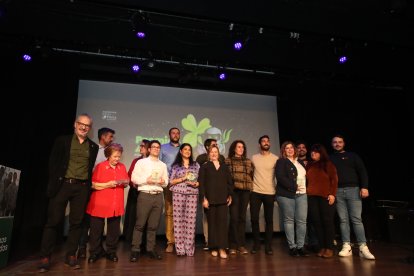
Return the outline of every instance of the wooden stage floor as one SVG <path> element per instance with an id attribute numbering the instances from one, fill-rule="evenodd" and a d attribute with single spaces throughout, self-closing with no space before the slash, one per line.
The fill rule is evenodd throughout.
<path id="1" fill-rule="evenodd" d="M 53 255 L 51 270 L 44 275 L 155 275 L 174 275 L 181 276 L 188 275 L 207 276 L 211 275 L 230 276 L 251 275 L 255 276 L 264 275 L 295 275 L 302 276 L 345 275 L 381 276 L 414 275 L 414 264 L 407 262 L 407 257 L 413 257 L 413 245 L 403 245 L 380 241 L 376 241 L 369 244 L 370 251 L 377 257 L 375 261 L 367 260 L 360 258 L 355 247 L 353 256 L 344 258 L 336 256 L 330 259 L 320 258 L 313 254 L 308 257 L 289 257 L 285 237 L 281 232 L 273 237 L 273 256 L 265 255 L 263 245 L 261 251 L 254 255 L 229 255 L 229 259 L 221 259 L 217 257 L 212 257 L 208 251 L 203 251 L 201 239 L 197 239 L 196 253 L 194 257 L 179 257 L 172 253 L 164 253 L 165 242 L 164 238 L 159 237 L 157 241 L 157 250 L 163 255 L 163 260 L 153 260 L 144 255 L 135 263 L 129 263 L 130 245 L 121 239 L 118 249 L 119 262 L 115 263 L 103 258 L 92 264 L 88 264 L 86 260 L 81 260 L 81 270 L 72 270 L 63 264 L 64 251 L 62 246 L 58 247 Z M 23 260 L 14 262 L 0 271 L 0 275 L 32 275 L 37 273 L 38 256 L 30 256 Z M 251 247 L 251 239 L 248 239 L 247 249 Z"/>

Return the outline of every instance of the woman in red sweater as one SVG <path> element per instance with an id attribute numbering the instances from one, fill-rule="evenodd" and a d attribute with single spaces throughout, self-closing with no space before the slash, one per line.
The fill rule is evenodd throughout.
<path id="1" fill-rule="evenodd" d="M 336 169 L 334 165 L 330 160 L 326 150 L 324 146 L 320 144 L 314 144 L 311 148 L 311 163 L 307 167 L 307 173 L 306 173 L 308 188 L 307 186 L 308 202 L 308 215 L 315 228 L 315 231 L 318 238 L 320 249 L 317 255 L 320 257 L 329 258 L 333 256 L 334 225 L 335 205 L 335 199 L 338 183 L 338 179 Z"/>
<path id="2" fill-rule="evenodd" d="M 114 262 L 118 261 L 116 250 L 120 232 L 120 223 L 121 217 L 124 213 L 124 188 L 128 186 L 129 180 L 125 165 L 120 162 L 123 150 L 121 144 L 111 144 L 104 151 L 107 160 L 98 164 L 93 171 L 92 180 L 92 186 L 93 190 L 87 208 L 86 212 L 91 215 L 89 244 L 90 256 L 87 262 L 93 263 L 102 256 L 105 256 L 110 260 Z M 106 254 L 101 241 L 105 223 L 105 218 L 107 218 Z"/>

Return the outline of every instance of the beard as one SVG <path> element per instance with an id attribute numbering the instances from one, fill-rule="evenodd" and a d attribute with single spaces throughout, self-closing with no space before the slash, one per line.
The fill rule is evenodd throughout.
<path id="1" fill-rule="evenodd" d="M 261 151 L 269 151 L 270 150 L 270 146 L 268 145 L 261 146 L 263 145 L 260 146 Z"/>

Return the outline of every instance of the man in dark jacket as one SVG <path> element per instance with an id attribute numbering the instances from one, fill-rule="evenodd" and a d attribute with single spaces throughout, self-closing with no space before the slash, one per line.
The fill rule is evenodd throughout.
<path id="1" fill-rule="evenodd" d="M 342 249 L 338 255 L 341 257 L 348 257 L 352 256 L 352 250 L 350 240 L 350 222 L 352 225 L 359 248 L 359 256 L 369 260 L 375 260 L 374 256 L 369 250 L 366 244 L 365 230 L 362 221 L 362 199 L 369 197 L 368 184 L 368 177 L 366 169 L 363 162 L 359 156 L 352 152 L 347 152 L 344 150 L 345 144 L 343 136 L 339 135 L 335 135 L 332 140 L 332 146 L 335 152 L 330 156 L 332 161 L 336 167 L 338 176 L 338 186 L 336 198 L 336 207 L 340 222 L 341 235 L 343 244 Z"/>
<path id="2" fill-rule="evenodd" d="M 98 151 L 98 146 L 91 140 L 87 136 L 92 126 L 92 118 L 86 114 L 81 114 L 76 119 L 74 123 L 74 135 L 61 136 L 56 139 L 51 152 L 49 160 L 49 180 L 47 190 L 47 195 L 49 199 L 47 221 L 43 231 L 40 254 L 41 256 L 41 262 L 39 266 L 39 272 L 45 272 L 49 270 L 50 266 L 50 259 L 56 240 L 57 234 L 59 224 L 63 221 L 66 207 L 70 202 L 69 225 L 69 231 L 66 244 L 67 248 L 66 255 L 65 264 L 73 269 L 79 269 L 80 265 L 76 257 L 76 253 L 81 233 L 81 222 L 84 215 L 90 189 L 92 172 Z"/>

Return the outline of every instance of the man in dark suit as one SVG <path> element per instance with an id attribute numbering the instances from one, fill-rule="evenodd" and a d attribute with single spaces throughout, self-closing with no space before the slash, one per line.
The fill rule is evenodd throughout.
<path id="1" fill-rule="evenodd" d="M 39 266 L 39 272 L 47 272 L 50 267 L 50 257 L 56 242 L 57 233 L 59 224 L 63 221 L 66 207 L 68 202 L 70 203 L 69 224 L 69 231 L 66 244 L 67 248 L 65 262 L 65 264 L 73 269 L 79 269 L 80 265 L 76 257 L 76 253 L 81 233 L 81 224 L 85 211 L 91 185 L 91 179 L 92 173 L 99 146 L 87 137 L 92 125 L 92 118 L 86 114 L 81 114 L 76 119 L 74 123 L 74 135 L 61 136 L 56 139 L 51 152 L 49 160 L 49 180 L 47 190 L 47 195 L 49 199 L 47 221 L 43 231 L 40 254 L 41 256 L 41 262 Z"/>

